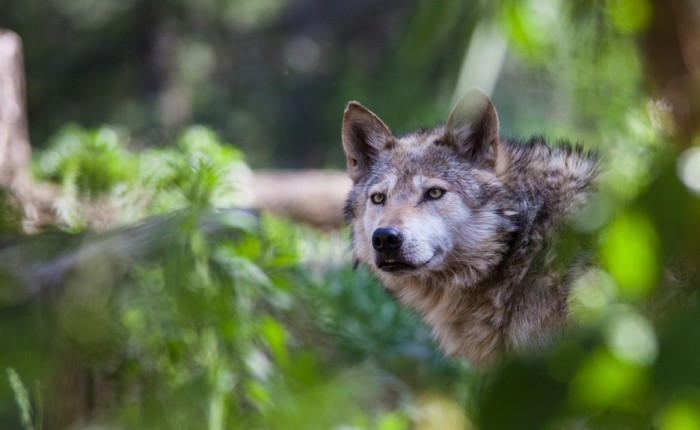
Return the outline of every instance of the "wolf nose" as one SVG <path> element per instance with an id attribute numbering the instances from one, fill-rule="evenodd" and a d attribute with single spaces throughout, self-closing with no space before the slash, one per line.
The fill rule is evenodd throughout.
<path id="1" fill-rule="evenodd" d="M 378 228 L 373 232 L 372 241 L 373 248 L 378 251 L 394 251 L 400 248 L 403 238 L 400 232 L 396 228 L 390 227 L 385 228 Z"/>

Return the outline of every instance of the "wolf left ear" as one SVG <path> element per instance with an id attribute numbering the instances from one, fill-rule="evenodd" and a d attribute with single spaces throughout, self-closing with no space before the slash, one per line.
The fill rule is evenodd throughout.
<path id="1" fill-rule="evenodd" d="M 484 92 L 477 88 L 471 88 L 456 105 L 449 116 L 446 126 L 446 139 L 455 145 L 460 152 L 473 163 L 493 168 L 495 164 L 499 141 L 499 122 L 496 110 L 490 99 Z"/>
<path id="2" fill-rule="evenodd" d="M 391 131 L 377 116 L 358 102 L 352 101 L 347 104 L 344 114 L 342 129 L 342 141 L 347 160 L 347 166 L 348 174 L 355 183 L 359 182 L 368 172 L 381 150 L 393 139 Z"/>

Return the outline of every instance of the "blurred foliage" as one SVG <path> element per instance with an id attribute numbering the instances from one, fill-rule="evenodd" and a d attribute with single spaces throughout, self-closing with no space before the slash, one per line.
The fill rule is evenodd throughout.
<path id="1" fill-rule="evenodd" d="M 59 132 L 51 146 L 51 150 L 43 154 L 39 162 L 40 168 L 38 177 L 56 181 L 60 179 L 64 188 L 75 189 L 80 195 L 95 196 L 109 191 L 118 184 L 127 182 L 136 175 L 133 170 L 136 160 L 129 160 L 131 154 L 127 153 L 120 143 L 123 138 L 119 136 L 117 131 L 107 127 L 90 132 L 85 131 L 76 126 L 67 126 Z"/>
<path id="2" fill-rule="evenodd" d="M 32 419 L 32 410 L 27 389 L 23 384 L 20 378 L 12 368 L 7 368 L 7 375 L 21 415 L 21 423 L 24 428 L 28 430 L 32 430 L 35 428 Z M 37 422 L 39 429 L 41 426 L 41 420 L 37 417 Z"/>
<path id="3" fill-rule="evenodd" d="M 440 358 L 426 330 L 418 328 L 416 317 L 395 305 L 365 271 L 355 275 L 347 261 L 345 238 L 242 212 L 216 211 L 217 207 L 231 206 L 230 170 L 243 167 L 240 154 L 207 129 L 194 126 L 183 133 L 174 148 L 148 149 L 137 153 L 128 149 L 128 137 L 106 126 L 92 131 L 73 126 L 64 129 L 47 149 L 36 155 L 35 174 L 62 184 L 66 196 L 73 198 L 74 213 L 81 214 L 79 207 L 109 197 L 122 205 L 113 208 L 118 223 L 128 220 L 136 210 L 142 216 L 166 216 L 175 237 L 136 245 L 155 248 L 123 271 L 123 263 L 104 245 L 73 269 L 48 309 L 30 303 L 4 307 L 5 330 L 24 333 L 25 341 L 18 343 L 14 335 L 2 339 L 13 352 L 2 359 L 15 369 L 12 380 L 40 381 L 32 394 L 41 400 L 34 409 L 23 406 L 22 421 L 27 414 L 45 404 L 50 416 L 82 401 L 69 396 L 83 390 L 99 399 L 107 395 L 113 402 L 105 412 L 93 416 L 94 423 L 110 423 L 132 428 L 178 428 L 196 426 L 210 428 L 327 428 L 344 424 L 366 428 L 404 429 L 409 426 L 411 400 L 416 387 L 448 389 L 450 378 L 458 377 L 458 366 Z M 35 263 L 74 259 L 75 243 L 87 247 L 102 242 L 53 234 L 34 238 Z M 11 400 L 13 392 L 0 390 L 0 422 L 15 423 L 16 410 Z M 79 231 L 88 219 L 66 217 L 64 228 L 71 232 Z M 87 377 L 96 379 L 90 387 L 79 383 Z M 219 227 L 212 235 L 211 216 Z M 145 228 L 157 228 L 158 217 Z M 19 404 L 28 405 L 26 393 Z M 74 387 L 63 392 L 64 383 Z M 31 322 L 37 314 L 42 321 Z"/>
<path id="4" fill-rule="evenodd" d="M 37 178 L 61 183 L 64 192 L 60 212 L 63 222 L 72 229 L 83 228 L 91 214 L 81 210 L 80 202 L 94 203 L 102 201 L 112 204 L 113 219 L 121 223 L 138 220 L 144 216 L 164 213 L 188 207 L 192 204 L 219 207 L 230 207 L 235 203 L 234 175 L 246 173 L 248 169 L 242 159 L 242 154 L 230 145 L 223 145 L 212 131 L 200 126 L 193 126 L 182 132 L 173 147 L 145 149 L 136 153 L 129 150 L 130 138 L 125 130 L 107 126 L 92 130 L 86 130 L 78 126 L 71 125 L 63 128 L 51 140 L 49 146 L 35 157 L 34 171 Z"/>
<path id="5" fill-rule="evenodd" d="M 62 184 L 65 194 L 60 207 L 64 229 L 74 234 L 88 226 L 95 209 L 111 216 L 109 225 L 134 223 L 148 216 L 174 216 L 177 236 L 146 261 L 116 271 L 109 256 L 99 256 L 71 275 L 69 285 L 40 302 L 0 307 L 0 365 L 8 370 L 8 384 L 0 384 L 0 427 L 40 426 L 42 414 L 60 395 L 59 404 L 84 405 L 87 389 L 94 424 L 131 428 L 332 428 L 649 429 L 700 429 L 700 343 L 694 329 L 700 325 L 696 267 L 700 257 L 700 159 L 695 148 L 678 155 L 670 106 L 646 94 L 650 83 L 640 55 L 640 36 L 659 12 L 650 0 L 503 0 L 496 2 L 326 2 L 320 1 L 136 2 L 106 3 L 66 0 L 45 4 L 27 0 L 3 9 L 0 24 L 17 30 L 25 41 L 32 134 L 41 150 L 35 157 L 35 175 Z M 237 204 L 230 178 L 246 171 L 241 152 L 220 141 L 212 129 L 239 146 L 255 165 L 340 165 L 339 124 L 344 102 L 360 99 L 398 131 L 440 121 L 454 98 L 455 83 L 474 81 L 479 74 L 490 78 L 504 136 L 546 132 L 601 150 L 604 162 L 600 191 L 572 223 L 572 240 L 588 241 L 601 265 L 582 274 L 573 287 L 569 306 L 577 328 L 553 349 L 532 357 L 517 357 L 488 372 L 473 371 L 467 364 L 443 358 L 417 317 L 392 301 L 365 269 L 351 270 L 345 235 L 320 232 L 280 220 L 216 211 Z M 472 58 L 476 34 L 480 43 L 507 44 L 504 57 Z M 16 230 L 19 216 L 3 210 L 2 233 Z M 211 214 L 226 229 L 213 234 L 200 221 Z M 61 246 L 42 246 L 42 258 L 61 258 Z M 46 235 L 60 244 L 80 242 L 80 235 Z M 93 128 L 105 121 L 123 125 Z M 185 128 L 194 121 L 212 126 Z M 62 126 L 74 120 L 88 127 Z"/>

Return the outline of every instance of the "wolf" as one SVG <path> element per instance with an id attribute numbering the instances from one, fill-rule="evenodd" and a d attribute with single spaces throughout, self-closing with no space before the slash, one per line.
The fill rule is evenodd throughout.
<path id="1" fill-rule="evenodd" d="M 500 138 L 498 114 L 490 98 L 478 89 L 471 89 L 459 102 L 444 124 L 395 136 L 383 121 L 360 103 L 351 100 L 345 108 L 342 125 L 342 143 L 347 162 L 347 171 L 353 183 L 345 204 L 345 220 L 350 225 L 354 265 L 364 263 L 375 273 L 387 291 L 401 303 L 415 310 L 432 329 L 434 335 L 446 355 L 466 359 L 475 367 L 486 367 L 498 362 L 509 353 L 537 350 L 549 344 L 568 323 L 567 300 L 577 269 L 556 267 L 551 262 L 551 244 L 564 224 L 595 189 L 599 168 L 599 158 L 596 153 L 565 141 L 549 146 L 545 139 L 536 137 L 524 142 Z"/>

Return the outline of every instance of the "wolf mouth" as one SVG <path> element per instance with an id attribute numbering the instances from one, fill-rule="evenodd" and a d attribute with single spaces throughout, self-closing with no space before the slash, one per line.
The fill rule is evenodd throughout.
<path id="1" fill-rule="evenodd" d="M 377 266 L 382 271 L 393 273 L 398 272 L 410 271 L 414 270 L 418 268 L 418 266 L 406 262 L 400 261 L 392 260 L 389 260 L 378 263 Z"/>
<path id="2" fill-rule="evenodd" d="M 414 272 L 424 268 L 428 268 L 434 265 L 436 261 L 440 261 L 440 260 L 445 251 L 440 247 L 438 247 L 432 257 L 426 261 L 417 263 L 411 263 L 403 259 L 393 258 L 377 259 L 375 263 L 377 268 L 385 272 L 399 275 L 408 272 Z"/>

